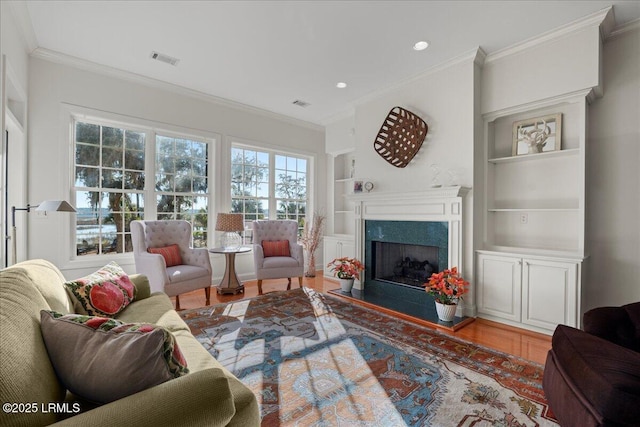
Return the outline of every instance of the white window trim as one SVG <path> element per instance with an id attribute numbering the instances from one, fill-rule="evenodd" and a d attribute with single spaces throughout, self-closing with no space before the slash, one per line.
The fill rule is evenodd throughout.
<path id="1" fill-rule="evenodd" d="M 155 202 L 155 134 L 188 138 L 196 140 L 205 141 L 210 144 L 208 177 L 209 183 L 208 195 L 210 203 L 209 207 L 208 244 L 212 248 L 215 241 L 215 218 L 218 208 L 217 188 L 220 183 L 215 173 L 216 167 L 220 162 L 220 146 L 223 140 L 221 134 L 145 119 L 90 108 L 71 104 L 63 103 L 61 110 L 61 129 L 60 138 L 66 142 L 68 155 L 63 169 L 63 178 L 67 185 L 68 200 L 75 201 L 75 157 L 73 136 L 75 120 L 116 127 L 124 127 L 131 130 L 145 132 L 149 138 L 145 152 L 145 173 L 152 170 L 153 179 L 145 179 L 145 214 L 153 218 L 157 214 Z M 65 222 L 64 236 L 69 240 L 63 246 L 65 260 L 69 260 L 60 268 L 69 269 L 100 267 L 105 264 L 105 255 L 111 260 L 125 264 L 133 264 L 133 253 L 108 254 L 96 256 L 87 256 L 77 257 L 76 252 L 76 244 L 75 231 L 76 220 L 75 216 L 70 216 L 69 220 Z"/>
<path id="2" fill-rule="evenodd" d="M 285 147 L 273 144 L 258 142 L 242 138 L 230 136 L 226 136 L 223 141 L 222 157 L 226 159 L 225 164 L 221 169 L 221 179 L 224 190 L 224 198 L 221 198 L 220 203 L 223 212 L 231 212 L 231 164 L 230 160 L 232 147 L 268 152 L 271 159 L 275 154 L 288 155 L 295 157 L 305 157 L 307 160 L 307 200 L 305 217 L 305 221 L 308 221 L 315 210 L 315 187 L 316 175 L 315 170 L 316 154 L 305 150 L 295 150 L 290 147 Z M 274 196 L 269 198 L 269 211 L 270 219 L 275 219 L 277 215 L 277 204 L 275 200 L 275 164 L 270 169 L 270 175 L 269 190 Z"/>

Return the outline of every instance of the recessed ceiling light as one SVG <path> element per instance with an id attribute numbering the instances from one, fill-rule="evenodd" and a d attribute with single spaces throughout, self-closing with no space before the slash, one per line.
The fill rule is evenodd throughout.
<path id="1" fill-rule="evenodd" d="M 419 51 L 425 50 L 429 45 L 430 44 L 426 41 L 420 41 L 416 43 L 415 43 L 413 47 L 414 50 Z"/>
<path id="2" fill-rule="evenodd" d="M 342 89 L 342 88 L 346 88 L 347 86 L 348 85 L 344 82 L 338 82 L 336 85 L 336 87 Z"/>

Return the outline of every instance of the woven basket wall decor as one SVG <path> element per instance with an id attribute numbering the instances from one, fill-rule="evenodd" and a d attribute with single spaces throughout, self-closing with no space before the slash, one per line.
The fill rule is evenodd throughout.
<path id="1" fill-rule="evenodd" d="M 400 107 L 396 106 L 389 112 L 382 125 L 378 133 L 374 142 L 374 148 L 377 153 L 388 162 L 394 166 L 401 168 L 406 167 L 417 153 L 421 147 L 427 134 L 428 128 L 427 124 L 419 117 L 415 114 Z"/>

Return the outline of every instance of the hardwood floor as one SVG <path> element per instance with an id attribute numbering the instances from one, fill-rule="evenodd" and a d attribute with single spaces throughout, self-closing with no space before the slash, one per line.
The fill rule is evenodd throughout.
<path id="1" fill-rule="evenodd" d="M 472 342 L 542 364 L 544 364 L 548 350 L 551 348 L 551 336 L 546 335 L 508 326 L 482 319 L 478 319 L 456 332 L 440 331 Z M 257 281 L 246 281 L 245 286 L 245 292 L 237 295 L 218 295 L 215 288 L 211 288 L 211 304 L 216 304 L 222 302 L 228 302 L 245 298 L 250 298 L 258 295 Z M 189 293 L 180 295 L 180 303 L 181 309 L 199 308 L 205 305 L 205 293 L 202 289 Z M 324 293 L 340 287 L 336 282 L 324 279 L 320 271 L 315 278 L 304 278 L 303 285 Z M 279 280 L 263 280 L 263 293 L 286 289 L 286 279 Z M 293 279 L 292 288 L 297 287 L 297 280 Z M 175 298 L 172 299 L 175 306 Z"/>

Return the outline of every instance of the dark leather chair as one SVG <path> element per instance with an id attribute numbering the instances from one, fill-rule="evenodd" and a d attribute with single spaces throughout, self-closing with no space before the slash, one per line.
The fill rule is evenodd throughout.
<path id="1" fill-rule="evenodd" d="M 584 331 L 559 324 L 555 330 L 552 339 L 552 348 L 548 354 L 544 371 L 543 388 L 550 407 L 562 427 L 581 427 L 610 426 L 623 427 L 640 426 L 640 302 L 618 307 L 602 307 L 585 312 L 583 319 Z"/>

